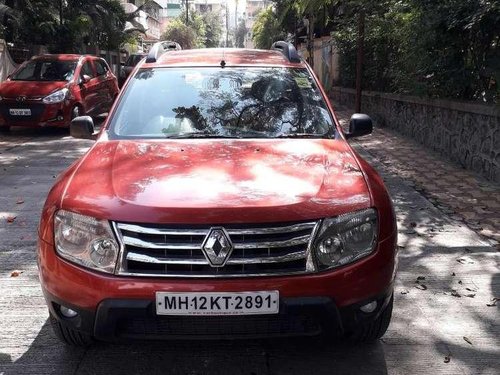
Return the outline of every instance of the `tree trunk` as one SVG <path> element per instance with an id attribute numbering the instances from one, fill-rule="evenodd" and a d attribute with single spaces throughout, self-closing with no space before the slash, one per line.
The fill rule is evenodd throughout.
<path id="1" fill-rule="evenodd" d="M 356 76 L 356 89 L 355 110 L 356 114 L 361 112 L 362 86 L 363 62 L 364 54 L 364 45 L 365 23 L 365 14 L 363 10 L 361 10 L 358 17 L 358 28 L 357 51 Z"/>

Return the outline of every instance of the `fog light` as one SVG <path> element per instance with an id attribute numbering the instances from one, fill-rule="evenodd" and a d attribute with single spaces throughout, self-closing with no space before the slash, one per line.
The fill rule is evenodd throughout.
<path id="1" fill-rule="evenodd" d="M 78 315 L 79 314 L 75 311 L 69 308 L 62 305 L 60 307 L 60 311 L 63 316 L 68 318 L 72 318 Z"/>
<path id="2" fill-rule="evenodd" d="M 375 301 L 373 301 L 369 303 L 360 307 L 360 310 L 365 313 L 372 313 L 377 307 L 377 302 Z"/>

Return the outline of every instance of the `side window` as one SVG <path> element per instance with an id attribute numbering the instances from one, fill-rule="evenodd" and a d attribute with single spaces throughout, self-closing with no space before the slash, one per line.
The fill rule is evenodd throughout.
<path id="1" fill-rule="evenodd" d="M 83 64 L 80 75 L 83 76 L 83 75 L 87 75 L 92 78 L 94 75 L 90 61 L 87 61 Z"/>
<path id="2" fill-rule="evenodd" d="M 107 65 L 104 61 L 100 60 L 94 60 L 95 64 L 97 76 L 101 76 L 106 74 L 108 70 L 109 70 Z"/>

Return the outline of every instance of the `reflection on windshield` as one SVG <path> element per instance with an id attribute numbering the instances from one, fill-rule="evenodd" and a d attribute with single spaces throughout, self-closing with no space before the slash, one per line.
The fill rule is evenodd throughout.
<path id="1" fill-rule="evenodd" d="M 307 69 L 274 68 L 203 68 L 195 69 L 159 68 L 140 70 L 130 83 L 111 123 L 110 133 L 112 137 L 175 138 L 192 134 L 227 137 L 274 137 L 292 135 L 324 136 L 331 130 L 332 122 L 321 95 Z"/>
<path id="2" fill-rule="evenodd" d="M 73 61 L 43 60 L 39 60 L 37 61 L 30 61 L 27 63 L 11 77 L 12 80 L 33 81 L 70 81 L 73 77 L 77 63 Z"/>

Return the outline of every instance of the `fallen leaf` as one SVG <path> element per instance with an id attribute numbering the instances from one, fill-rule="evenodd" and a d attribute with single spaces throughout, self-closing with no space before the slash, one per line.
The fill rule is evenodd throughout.
<path id="1" fill-rule="evenodd" d="M 462 284 L 462 281 L 460 280 L 459 279 L 458 284 Z"/>
<path id="2" fill-rule="evenodd" d="M 456 276 L 455 271 L 454 273 L 453 271 L 452 276 Z"/>
<path id="3" fill-rule="evenodd" d="M 444 363 L 449 363 L 450 361 L 450 355 L 446 355 L 448 356 L 445 356 L 444 361 Z"/>
<path id="4" fill-rule="evenodd" d="M 473 262 L 470 258 L 466 257 L 462 257 L 458 259 L 457 258 L 457 262 L 461 263 L 462 264 L 474 264 L 474 260 Z"/>
<path id="5" fill-rule="evenodd" d="M 477 292 L 478 291 L 472 288 L 466 287 L 466 290 L 469 291 L 473 292 Z"/>
<path id="6" fill-rule="evenodd" d="M 12 270 L 10 277 L 18 277 L 21 273 L 22 275 L 23 271 L 15 270 L 13 272 Z"/>
<path id="7" fill-rule="evenodd" d="M 16 201 L 16 204 L 23 204 L 24 202 L 24 200 L 20 198 Z"/>
<path id="8" fill-rule="evenodd" d="M 410 227 L 415 228 L 417 226 L 416 222 L 411 222 L 410 225 Z"/>
<path id="9" fill-rule="evenodd" d="M 401 291 L 401 295 L 402 293 L 404 295 L 409 293 L 409 290 L 407 289 L 405 289 Z"/>
<path id="10" fill-rule="evenodd" d="M 470 293 L 472 294 L 466 294 L 465 296 L 470 298 L 474 298 L 476 294 L 474 293 Z"/>
<path id="11" fill-rule="evenodd" d="M 8 216 L 6 220 L 7 222 L 8 223 L 13 223 L 15 221 L 16 217 L 17 216 L 9 216 L 9 218 Z"/>
<path id="12" fill-rule="evenodd" d="M 417 279 L 417 281 L 423 280 L 427 279 L 423 276 L 418 276 Z"/>
<path id="13" fill-rule="evenodd" d="M 416 287 L 415 288 L 419 289 L 420 290 L 426 290 L 428 289 L 426 285 L 422 284 L 418 284 L 414 286 Z"/>
<path id="14" fill-rule="evenodd" d="M 492 298 L 491 301 L 493 302 L 486 304 L 488 307 L 492 307 L 496 306 L 498 300 L 499 302 L 500 298 Z"/>
<path id="15" fill-rule="evenodd" d="M 463 337 L 463 338 L 468 344 L 473 345 L 471 341 L 468 337 L 464 336 Z"/>
<path id="16" fill-rule="evenodd" d="M 458 292 L 457 290 L 452 290 L 451 294 L 452 296 L 460 298 L 461 296 Z"/>

